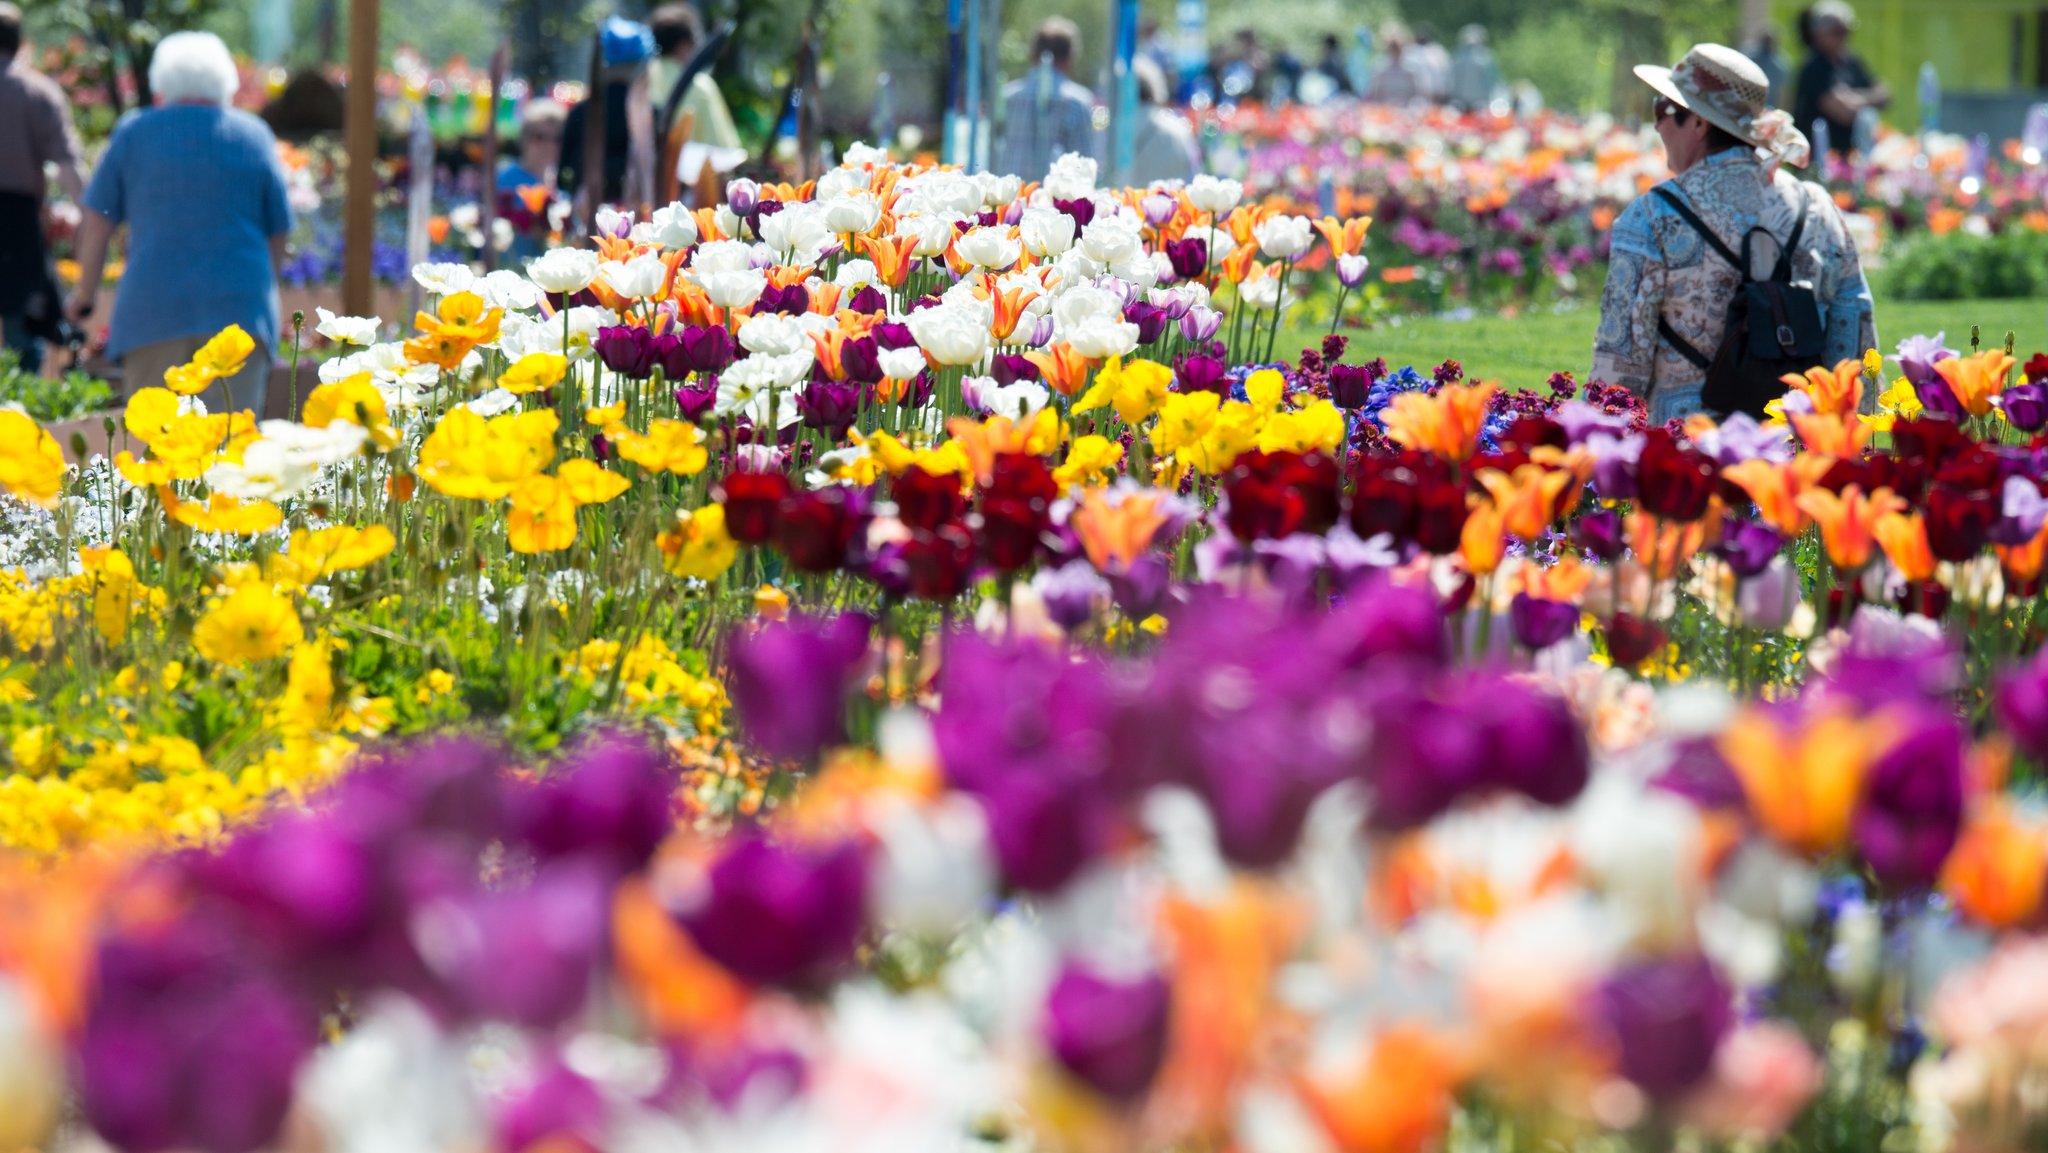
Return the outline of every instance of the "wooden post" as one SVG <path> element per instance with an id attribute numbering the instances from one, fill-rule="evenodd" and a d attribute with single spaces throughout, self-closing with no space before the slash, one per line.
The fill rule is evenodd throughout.
<path id="1" fill-rule="evenodd" d="M 346 96 L 345 143 L 348 160 L 344 224 L 345 232 L 343 307 L 346 315 L 373 316 L 372 249 L 375 226 L 376 163 L 378 147 L 377 98 L 379 0 L 350 0 L 349 78 Z"/>

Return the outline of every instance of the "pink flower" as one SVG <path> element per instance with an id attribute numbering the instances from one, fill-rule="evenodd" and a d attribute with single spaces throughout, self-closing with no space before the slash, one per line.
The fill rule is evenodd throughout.
<path id="1" fill-rule="evenodd" d="M 1817 1057 L 1794 1029 L 1774 1021 L 1740 1025 L 1717 1049 L 1708 1080 L 1688 1096 L 1680 1109 L 1686 1121 L 1718 1137 L 1774 1139 L 1798 1114 L 1821 1086 L 1822 1074 Z"/>

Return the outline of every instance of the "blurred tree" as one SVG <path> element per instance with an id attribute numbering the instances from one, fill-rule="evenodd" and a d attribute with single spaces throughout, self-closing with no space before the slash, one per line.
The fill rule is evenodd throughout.
<path id="1" fill-rule="evenodd" d="M 167 33 L 201 26 L 220 6 L 220 0 L 29 0 L 22 6 L 32 26 L 45 32 L 78 37 L 93 48 L 94 61 L 102 75 L 109 100 L 117 110 L 127 106 L 122 94 L 124 74 L 137 101 L 145 106 L 152 102 L 147 70 L 156 44 Z"/>

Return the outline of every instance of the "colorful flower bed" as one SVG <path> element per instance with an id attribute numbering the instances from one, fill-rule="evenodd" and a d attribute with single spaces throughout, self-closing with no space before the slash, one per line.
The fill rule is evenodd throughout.
<path id="1" fill-rule="evenodd" d="M 956 1148 L 1346 1150 L 2040 1148 L 2048 821 L 2033 795 L 2048 754 L 2048 659 L 2040 656 L 2048 361 L 1923 338 L 1794 380 L 1772 420 L 1651 427 L 1629 394 L 1560 374 L 1534 393 L 1359 358 L 1342 337 L 1279 359 L 1291 279 L 1305 261 L 1355 259 L 1367 226 L 1240 205 L 1242 186 L 1208 177 L 1176 192 L 1097 189 L 1087 162 L 1063 161 L 1040 183 L 902 167 L 861 151 L 810 187 L 737 185 L 721 207 L 605 219 L 593 249 L 555 249 L 520 273 L 416 268 L 432 304 L 396 344 L 369 318 L 320 319 L 349 352 L 309 369 L 300 422 L 205 411 L 191 399 L 252 351 L 232 328 L 127 406 L 118 455 L 74 470 L 33 420 L 0 412 L 0 482 L 10 495 L 0 610 L 8 771 L 0 795 L 0 1148 L 99 1138 L 119 1149 Z"/>

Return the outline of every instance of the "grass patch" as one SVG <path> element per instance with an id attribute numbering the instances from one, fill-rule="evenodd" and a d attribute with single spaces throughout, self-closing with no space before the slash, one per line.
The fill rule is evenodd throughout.
<path id="1" fill-rule="evenodd" d="M 1591 360 L 1591 348 L 1600 313 L 1595 303 L 1560 312 L 1538 311 L 1515 316 L 1487 315 L 1465 320 L 1413 318 L 1367 330 L 1345 329 L 1352 341 L 1345 360 L 1354 363 L 1382 356 L 1393 367 L 1411 364 L 1424 371 L 1447 359 L 1458 359 L 1470 377 L 1498 381 L 1515 388 L 1539 388 L 1551 373 L 1566 370 L 1583 379 Z M 1949 346 L 1967 351 L 1971 324 L 1980 325 L 1986 347 L 2002 343 L 2008 330 L 2016 334 L 2016 355 L 2023 361 L 2034 351 L 2048 351 L 2048 298 L 1939 301 L 1878 301 L 1876 320 L 1880 347 L 1888 354 L 1906 335 L 1946 333 Z M 1320 342 L 1323 327 L 1284 330 L 1278 347 L 1285 354 Z"/>

